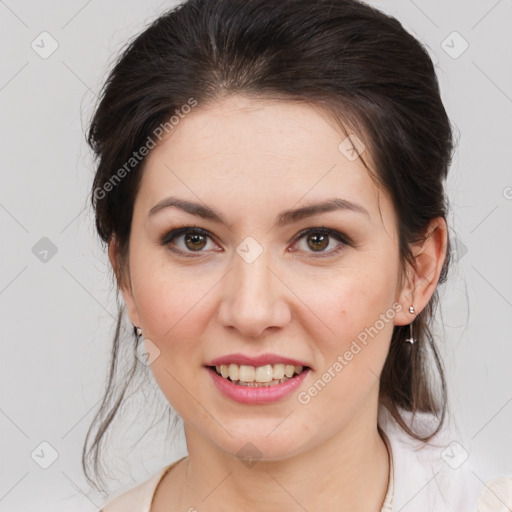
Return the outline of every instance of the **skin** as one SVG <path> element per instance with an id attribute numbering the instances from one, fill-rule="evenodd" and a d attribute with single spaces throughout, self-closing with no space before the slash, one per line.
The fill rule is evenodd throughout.
<path id="1" fill-rule="evenodd" d="M 413 304 L 418 315 L 435 291 L 446 250 L 446 224 L 442 218 L 432 220 L 430 238 L 413 248 L 417 266 L 409 271 L 404 286 L 400 288 L 397 219 L 389 195 L 374 184 L 360 158 L 350 162 L 337 148 L 347 135 L 312 105 L 232 95 L 203 107 L 198 106 L 148 155 L 135 205 L 130 237 L 129 274 L 120 277 L 120 285 L 131 322 L 142 328 L 144 337 L 161 351 L 150 367 L 160 388 L 184 422 L 189 456 L 167 473 L 155 495 L 152 512 L 196 509 L 201 512 L 242 510 L 261 511 L 380 511 L 387 487 L 389 472 L 388 452 L 377 430 L 379 377 L 387 355 L 394 325 L 407 325 L 415 318 L 408 311 Z M 305 361 L 313 370 L 297 391 L 274 404 L 252 405 L 235 403 L 219 393 L 204 366 L 210 359 L 237 352 L 253 355 L 271 352 Z M 298 402 L 297 393 L 308 389 L 349 347 L 358 334 L 378 320 L 396 302 L 403 307 L 307 405 Z M 369 215 L 346 210 L 323 213 L 283 227 L 272 227 L 280 212 L 337 196 L 362 205 Z M 149 209 L 169 195 L 207 204 L 229 221 L 230 228 L 170 207 L 148 218 Z M 300 230 L 325 226 L 348 235 L 355 241 L 336 254 L 332 253 L 342 243 L 329 236 L 329 245 L 319 251 L 307 236 L 295 239 Z M 197 254 L 181 235 L 166 246 L 159 242 L 173 227 L 198 226 L 210 232 Z M 235 250 L 247 236 L 253 236 L 264 252 L 249 264 Z M 249 441 L 262 453 L 260 461 L 248 468 L 236 454 Z M 116 270 L 118 255 L 114 238 L 109 247 L 110 260 Z M 178 256 L 168 246 L 187 251 L 192 257 Z"/>

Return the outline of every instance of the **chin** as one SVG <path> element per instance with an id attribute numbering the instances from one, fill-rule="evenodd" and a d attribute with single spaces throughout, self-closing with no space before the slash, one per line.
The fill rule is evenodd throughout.
<path id="1" fill-rule="evenodd" d="M 265 422 L 260 428 L 250 427 L 239 425 L 237 431 L 230 427 L 229 431 L 233 437 L 226 435 L 221 438 L 210 439 L 211 443 L 221 450 L 238 459 L 249 461 L 280 461 L 288 459 L 300 453 L 306 449 L 307 440 L 300 438 L 299 432 L 290 431 L 290 427 L 283 428 L 284 423 L 276 428 L 279 422 L 272 421 L 272 428 L 268 428 L 269 422 Z M 282 428 L 281 432 L 278 431 Z"/>

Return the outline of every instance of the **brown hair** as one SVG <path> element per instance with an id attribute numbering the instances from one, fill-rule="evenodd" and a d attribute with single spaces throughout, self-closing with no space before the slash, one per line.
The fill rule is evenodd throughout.
<path id="1" fill-rule="evenodd" d="M 88 141 L 98 160 L 91 197 L 98 234 L 106 244 L 115 236 L 119 257 L 115 270 L 118 281 L 126 275 L 129 238 L 134 203 L 143 170 L 144 158 L 127 169 L 126 164 L 136 150 L 144 145 L 155 131 L 192 98 L 202 106 L 232 93 L 311 103 L 332 115 L 347 132 L 355 133 L 369 149 L 374 169 L 365 164 L 370 174 L 390 195 L 398 217 L 399 248 L 402 270 L 415 263 L 410 246 L 425 239 L 429 221 L 436 217 L 446 218 L 448 206 L 443 186 L 452 157 L 453 146 L 451 126 L 440 97 L 439 87 L 433 64 L 425 48 L 395 19 L 360 1 L 351 0 L 189 0 L 160 16 L 126 47 L 107 79 L 88 131 Z M 380 400 L 404 430 L 417 439 L 428 440 L 439 431 L 446 416 L 447 396 L 444 370 L 429 326 L 438 302 L 437 289 L 427 306 L 414 320 L 415 345 L 408 344 L 409 326 L 395 326 L 388 355 L 380 379 Z M 120 343 L 124 308 L 119 303 L 118 318 L 113 344 L 109 378 L 103 401 L 90 427 L 83 447 L 82 464 L 89 483 L 88 464 L 92 461 L 97 477 L 101 443 L 133 378 L 143 367 L 134 356 L 125 374 L 115 383 L 119 355 L 129 351 Z M 436 430 L 425 438 L 411 430 L 401 415 L 400 410 L 428 412 L 440 417 Z M 450 243 L 439 281 L 445 282 L 450 259 Z M 431 363 L 439 376 L 435 383 L 429 376 Z M 89 446 L 94 426 L 98 430 Z"/>

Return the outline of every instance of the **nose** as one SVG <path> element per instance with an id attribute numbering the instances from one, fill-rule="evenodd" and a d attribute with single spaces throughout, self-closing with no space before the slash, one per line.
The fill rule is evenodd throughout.
<path id="1" fill-rule="evenodd" d="M 267 253 L 263 252 L 255 261 L 249 263 L 237 254 L 234 255 L 234 268 L 226 275 L 222 290 L 222 298 L 219 307 L 218 317 L 220 322 L 224 327 L 237 330 L 241 336 L 254 338 L 259 337 L 267 330 L 274 330 L 290 323 L 291 315 L 290 307 L 286 297 L 289 290 L 272 268 Z"/>

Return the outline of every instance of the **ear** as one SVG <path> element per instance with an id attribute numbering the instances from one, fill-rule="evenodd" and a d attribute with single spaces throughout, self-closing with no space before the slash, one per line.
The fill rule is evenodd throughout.
<path id="1" fill-rule="evenodd" d="M 108 255 L 120 290 L 122 294 L 131 323 L 136 326 L 141 326 L 140 321 L 132 291 L 131 280 L 128 266 L 121 264 L 119 249 L 117 239 L 113 236 L 108 245 Z"/>
<path id="2" fill-rule="evenodd" d="M 425 308 L 436 289 L 445 259 L 448 241 L 448 233 L 445 220 L 440 216 L 431 221 L 426 231 L 425 239 L 411 248 L 414 256 L 414 267 L 409 266 L 406 281 L 401 290 L 397 290 L 397 296 L 396 301 L 402 305 L 402 310 L 395 315 L 395 325 L 408 325 Z M 414 315 L 409 312 L 409 306 L 414 306 Z"/>

